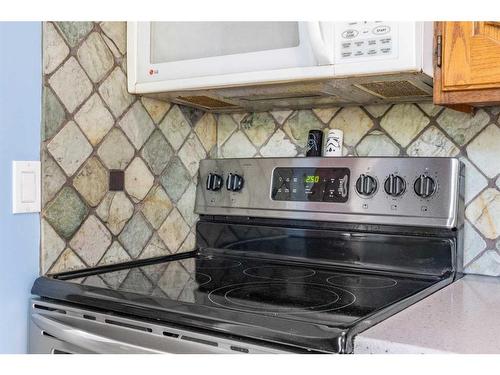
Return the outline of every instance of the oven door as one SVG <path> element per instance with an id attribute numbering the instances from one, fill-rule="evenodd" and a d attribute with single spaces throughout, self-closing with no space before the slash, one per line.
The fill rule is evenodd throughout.
<path id="1" fill-rule="evenodd" d="M 333 76 L 333 43 L 334 23 L 322 22 L 129 22 L 127 34 L 128 44 L 128 83 L 130 92 L 141 93 L 185 90 L 304 79 L 329 77 Z"/>

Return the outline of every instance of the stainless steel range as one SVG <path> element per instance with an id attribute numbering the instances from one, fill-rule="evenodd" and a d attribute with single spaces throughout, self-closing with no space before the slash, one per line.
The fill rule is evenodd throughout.
<path id="1" fill-rule="evenodd" d="M 32 291 L 37 297 L 32 300 L 30 351 L 48 353 L 134 353 L 157 352 L 193 353 L 257 353 L 302 352 L 351 353 L 356 334 L 456 280 L 462 273 L 463 190 L 464 186 L 463 167 L 457 159 L 447 158 L 277 158 L 209 160 L 201 161 L 195 211 L 201 215 L 196 230 L 196 248 L 191 252 L 41 277 L 36 281 Z"/>

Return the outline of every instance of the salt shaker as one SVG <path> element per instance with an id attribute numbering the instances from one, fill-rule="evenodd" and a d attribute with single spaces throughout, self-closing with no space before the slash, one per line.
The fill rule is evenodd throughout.
<path id="1" fill-rule="evenodd" d="M 324 150 L 323 156 L 328 157 L 337 157 L 342 156 L 343 132 L 342 130 L 338 129 L 330 129 L 327 134 Z"/>

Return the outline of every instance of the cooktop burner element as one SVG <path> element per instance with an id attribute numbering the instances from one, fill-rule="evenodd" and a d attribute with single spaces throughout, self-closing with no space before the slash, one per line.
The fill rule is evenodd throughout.
<path id="1" fill-rule="evenodd" d="M 211 256 L 205 256 L 207 257 L 202 257 L 198 259 L 197 267 L 198 269 L 207 270 L 211 270 L 226 269 L 233 268 L 241 266 L 241 262 L 240 262 L 236 260 L 229 259 L 224 262 L 214 261 L 214 258 Z"/>
<path id="2" fill-rule="evenodd" d="M 316 272 L 314 270 L 306 268 L 288 267 L 282 267 L 264 266 L 262 267 L 253 267 L 245 269 L 243 273 L 248 276 L 261 279 L 278 280 L 284 280 L 282 281 L 291 280 L 302 279 L 313 276 Z"/>
<path id="3" fill-rule="evenodd" d="M 397 281 L 393 279 L 387 277 L 369 276 L 359 274 L 361 275 L 336 275 L 328 277 L 326 280 L 329 284 L 342 287 L 357 288 L 377 289 L 384 288 L 388 288 L 393 287 L 397 285 Z"/>
<path id="4" fill-rule="evenodd" d="M 214 303 L 222 307 L 251 312 L 258 312 L 266 314 L 301 314 L 330 311 L 347 307 L 356 301 L 354 294 L 340 288 L 330 287 L 321 284 L 290 282 L 273 282 L 263 283 L 247 283 L 230 285 L 216 289 L 209 293 L 209 299 Z"/>

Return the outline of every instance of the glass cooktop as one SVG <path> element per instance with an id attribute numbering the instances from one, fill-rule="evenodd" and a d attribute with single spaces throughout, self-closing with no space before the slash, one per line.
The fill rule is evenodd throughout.
<path id="1" fill-rule="evenodd" d="M 446 238 L 370 232 L 355 232 L 329 227 L 306 227 L 201 221 L 197 225 L 197 250 L 184 254 L 176 254 L 160 259 L 149 259 L 111 266 L 104 269 L 87 269 L 38 278 L 31 292 L 42 297 L 137 318 L 148 319 L 248 340 L 322 352 L 346 352 L 354 335 L 451 282 L 453 274 L 449 266 L 453 243 Z"/>
<path id="2" fill-rule="evenodd" d="M 207 307 L 214 315 L 221 309 L 231 312 L 255 314 L 262 316 L 291 319 L 297 321 L 313 321 L 317 324 L 325 324 L 337 326 L 349 325 L 381 309 L 430 286 L 438 280 L 434 278 L 428 279 L 369 273 L 348 272 L 329 266 L 315 265 L 242 255 L 235 256 L 216 251 L 200 253 L 190 258 L 123 270 L 108 272 L 86 277 L 67 280 L 82 285 L 152 297 L 159 300 L 168 300 L 193 306 Z"/>

